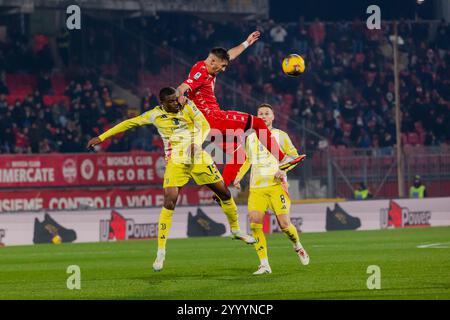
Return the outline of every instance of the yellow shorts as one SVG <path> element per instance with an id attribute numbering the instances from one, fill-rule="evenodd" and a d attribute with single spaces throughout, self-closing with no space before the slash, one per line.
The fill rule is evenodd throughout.
<path id="1" fill-rule="evenodd" d="M 251 188 L 248 200 L 248 212 L 255 211 L 265 213 L 269 209 L 277 215 L 282 214 L 288 214 L 290 209 L 291 203 L 290 199 L 288 195 L 280 184 L 266 187 L 256 188 Z"/>
<path id="2" fill-rule="evenodd" d="M 223 179 L 220 173 L 212 159 L 209 162 L 197 164 L 191 164 L 175 163 L 170 160 L 168 161 L 164 176 L 164 180 L 163 187 L 181 187 L 188 183 L 192 177 L 197 185 L 213 184 L 222 181 Z"/>

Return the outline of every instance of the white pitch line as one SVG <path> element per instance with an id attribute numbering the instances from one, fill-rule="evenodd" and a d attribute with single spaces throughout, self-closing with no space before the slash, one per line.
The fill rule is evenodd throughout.
<path id="1" fill-rule="evenodd" d="M 449 243 L 436 243 L 432 244 L 428 244 L 418 245 L 417 248 L 450 248 Z"/>

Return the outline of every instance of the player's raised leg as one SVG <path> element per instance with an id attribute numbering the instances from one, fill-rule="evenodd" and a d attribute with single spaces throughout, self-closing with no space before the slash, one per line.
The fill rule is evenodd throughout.
<path id="1" fill-rule="evenodd" d="M 235 202 L 231 195 L 230 191 L 225 185 L 223 181 L 222 181 L 207 185 L 215 194 L 219 200 L 219 204 L 223 211 L 226 216 L 229 223 L 231 232 L 234 239 L 242 240 L 248 244 L 253 244 L 256 242 L 254 238 L 241 231 L 239 224 L 238 217 L 237 207 Z"/>
<path id="2" fill-rule="evenodd" d="M 172 223 L 172 219 L 178 197 L 180 187 L 168 187 L 164 189 L 164 204 L 160 214 L 158 225 L 158 247 L 157 256 L 153 264 L 153 270 L 158 271 L 162 270 L 165 258 L 166 250 L 166 245 L 170 229 Z"/>
<path id="3" fill-rule="evenodd" d="M 223 171 L 224 182 L 227 186 L 235 179 L 238 171 L 245 160 L 245 154 L 243 145 L 244 136 L 254 131 L 258 139 L 279 162 L 279 166 L 280 170 L 290 170 L 306 158 L 306 155 L 294 155 L 296 156 L 287 155 L 282 151 L 278 142 L 263 119 L 246 113 L 235 111 L 228 111 L 218 110 L 209 113 L 208 120 L 212 128 L 220 130 L 224 136 L 222 147 L 226 153 L 231 154 L 231 159 L 227 162 Z M 237 143 L 227 143 L 227 141 L 235 141 L 234 136 L 238 136 Z M 229 147 L 233 144 L 237 145 L 232 151 Z"/>
<path id="4" fill-rule="evenodd" d="M 280 170 L 286 170 L 291 169 L 305 159 L 307 155 L 292 156 L 286 155 L 281 149 L 278 142 L 272 134 L 264 120 L 258 117 L 249 114 L 248 122 L 246 125 L 246 130 L 250 129 L 254 130 L 256 134 L 258 139 L 267 149 L 279 162 L 279 166 Z"/>

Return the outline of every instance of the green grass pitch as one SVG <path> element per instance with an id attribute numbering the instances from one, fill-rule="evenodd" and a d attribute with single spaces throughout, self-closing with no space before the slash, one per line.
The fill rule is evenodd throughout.
<path id="1" fill-rule="evenodd" d="M 25 246 L 0 248 L 0 299 L 228 299 L 415 299 L 450 299 L 450 226 L 419 229 L 403 229 L 372 231 L 344 231 L 302 234 L 301 239 L 311 258 L 310 266 L 301 265 L 290 244 L 283 234 L 268 235 L 269 257 L 273 273 L 269 275 L 252 276 L 258 265 L 257 256 L 252 246 L 224 237 L 177 239 L 169 240 L 164 271 L 154 273 L 151 268 L 156 249 L 156 240 L 100 243 Z M 66 281 L 69 276 L 66 272 L 68 265 L 78 265 L 81 270 L 81 290 L 67 290 Z M 369 275 L 366 268 L 371 265 L 378 265 L 381 271 L 381 289 L 369 290 L 366 285 Z M 416 246 L 437 244 L 422 249 Z"/>

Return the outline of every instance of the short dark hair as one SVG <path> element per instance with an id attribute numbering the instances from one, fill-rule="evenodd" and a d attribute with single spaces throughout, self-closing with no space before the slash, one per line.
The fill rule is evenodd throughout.
<path id="1" fill-rule="evenodd" d="M 227 50 L 225 48 L 221 47 L 214 47 L 209 53 L 214 55 L 221 60 L 226 60 L 224 61 L 230 62 L 230 57 Z"/>
<path id="2" fill-rule="evenodd" d="M 260 104 L 257 108 L 257 111 L 260 109 L 265 107 L 271 109 L 273 112 L 273 108 L 270 104 L 266 103 L 264 103 Z"/>
<path id="3" fill-rule="evenodd" d="M 161 89 L 159 93 L 159 97 L 160 101 L 161 101 L 165 100 L 167 96 L 175 94 L 178 91 L 175 88 L 171 87 L 165 87 Z"/>

